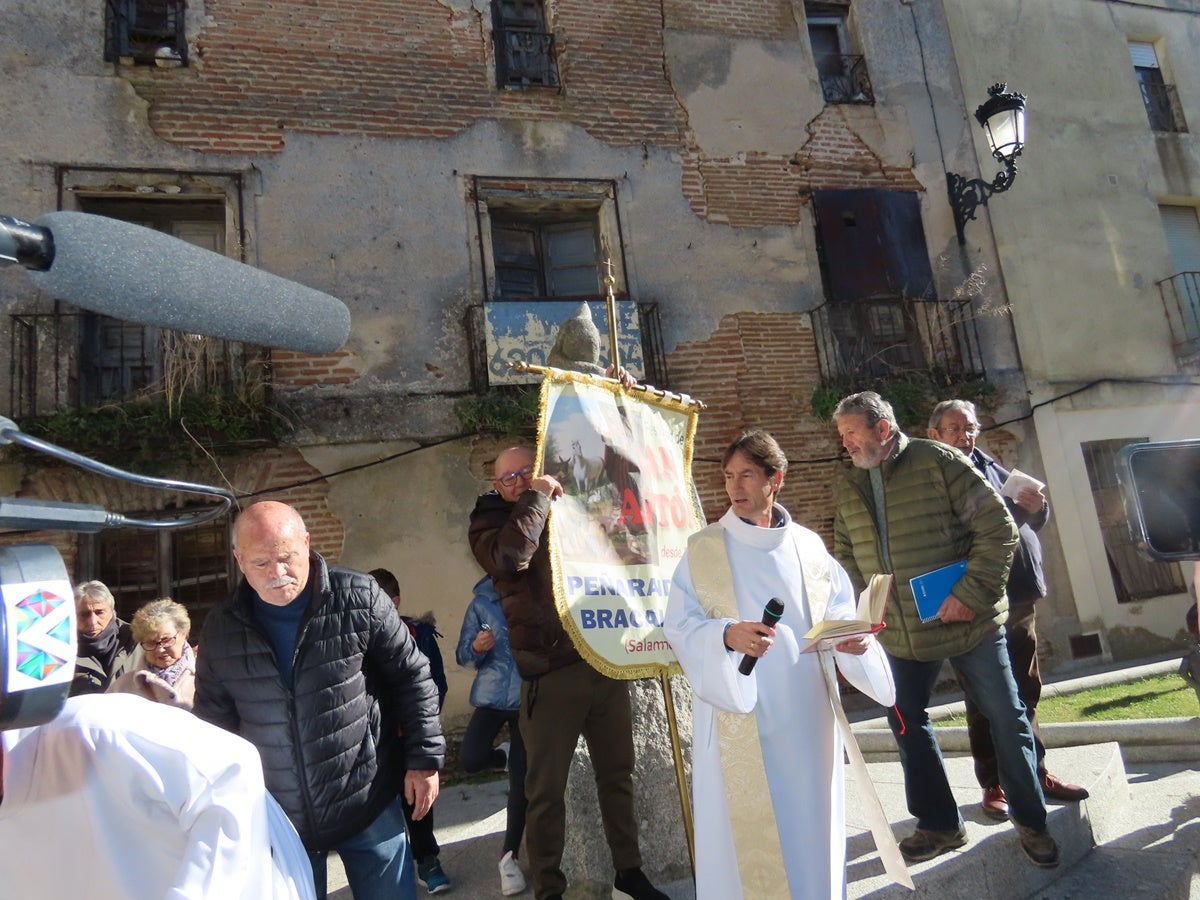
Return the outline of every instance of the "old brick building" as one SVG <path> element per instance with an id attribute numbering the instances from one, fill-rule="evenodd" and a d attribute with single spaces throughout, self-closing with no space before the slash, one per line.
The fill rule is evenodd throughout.
<path id="1" fill-rule="evenodd" d="M 349 304 L 354 329 L 342 351 L 326 356 L 209 343 L 188 390 L 224 390 L 271 410 L 283 433 L 230 436 L 183 416 L 203 450 L 176 458 L 165 444 L 117 460 L 190 480 L 228 484 L 247 500 L 268 495 L 300 506 L 320 552 L 352 566 L 396 570 L 411 610 L 435 609 L 447 635 L 454 635 L 477 572 L 465 543 L 465 519 L 501 439 L 469 432 L 454 413 L 455 402 L 509 385 L 512 352 L 538 362 L 538 340 L 581 298 L 601 298 L 604 261 L 611 260 L 628 330 L 621 338 L 639 375 L 704 401 L 694 473 L 710 516 L 722 511 L 719 450 L 742 426 L 768 427 L 795 462 L 783 498 L 800 520 L 828 533 L 839 447 L 811 404 L 819 385 L 856 389 L 879 377 L 940 378 L 942 387 L 986 375 L 998 419 L 1027 409 L 1010 319 L 993 251 L 959 249 L 945 195 L 945 170 L 977 172 L 974 129 L 963 97 L 942 4 L 877 0 L 605 0 L 321 0 L 98 0 L 0 8 L 0 63 L 4 78 L 0 213 L 31 219 L 54 209 L 78 209 L 149 224 L 336 296 Z M 12 271 L 0 278 L 12 416 L 19 421 L 160 399 L 184 368 L 157 331 L 55 303 Z M 75 575 L 112 581 L 126 609 L 159 594 L 183 598 L 199 612 L 229 587 L 226 522 L 199 532 L 54 535 Z M 19 458 L 5 468 L 8 492 L 156 513 L 184 501 Z M 92 435 L 94 451 L 120 445 L 138 425 Z M 455 673 L 447 711 L 464 713 L 468 675 Z M 1032 452 L 1021 426 L 1005 434 L 1006 446 Z M 516 320 L 532 329 L 516 339 L 502 329 Z"/>

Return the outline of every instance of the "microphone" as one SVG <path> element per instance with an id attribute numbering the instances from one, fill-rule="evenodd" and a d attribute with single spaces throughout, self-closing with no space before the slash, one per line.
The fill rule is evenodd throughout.
<path id="1" fill-rule="evenodd" d="M 771 598 L 765 606 L 762 618 L 762 624 L 773 627 L 777 624 L 784 611 L 784 602 L 777 598 Z M 743 675 L 750 675 L 759 658 L 746 654 L 738 665 L 738 671 Z"/>
<path id="2" fill-rule="evenodd" d="M 0 215 L 0 266 L 15 263 L 26 268 L 34 285 L 52 296 L 93 311 L 124 320 L 259 345 L 310 353 L 329 353 L 341 348 L 350 333 L 350 310 L 336 298 L 157 231 L 107 217 L 75 212 L 52 212 L 31 224 Z"/>

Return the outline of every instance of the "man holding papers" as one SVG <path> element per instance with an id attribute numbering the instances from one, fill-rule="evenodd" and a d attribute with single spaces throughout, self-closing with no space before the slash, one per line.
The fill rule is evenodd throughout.
<path id="1" fill-rule="evenodd" d="M 1039 779 L 1046 798 L 1076 802 L 1088 797 L 1088 791 L 1080 786 L 1066 783 L 1047 771 L 1045 760 L 1046 749 L 1040 738 L 1036 714 L 1042 686 L 1037 654 L 1036 601 L 1047 595 L 1041 547 L 1037 534 L 1049 519 L 1049 508 L 1041 482 L 1017 470 L 1008 471 L 975 446 L 980 428 L 974 404 L 960 399 L 940 402 L 931 413 L 927 436 L 959 449 L 1001 494 L 1019 529 L 1019 544 L 1015 552 L 1007 586 L 1010 609 L 1005 628 L 1007 649 L 1018 694 L 1027 710 L 1034 737 Z M 983 811 L 994 818 L 1006 818 L 1009 812 L 1007 799 L 999 782 L 997 762 L 988 721 L 968 697 L 966 701 L 967 728 L 976 775 L 983 792 Z"/>
<path id="2" fill-rule="evenodd" d="M 1015 523 L 998 494 L 960 452 L 934 441 L 909 438 L 900 432 L 891 406 L 873 391 L 843 397 L 834 411 L 834 421 L 853 465 L 837 488 L 834 554 L 860 590 L 871 573 L 892 573 L 896 578 L 879 640 L 889 655 L 898 699 L 888 718 L 901 752 L 908 809 L 918 822 L 914 833 L 900 842 L 900 850 L 911 863 L 927 860 L 966 844 L 966 835 L 926 710 L 943 661 L 948 660 L 970 696 L 991 724 L 1000 777 L 1024 853 L 1039 867 L 1057 866 L 1059 849 L 1046 829 L 1045 799 L 1037 777 L 1033 735 L 1013 681 L 1002 628 L 1009 611 L 1004 589 L 1018 538 Z M 963 560 L 966 570 L 931 621 L 921 621 L 910 581 Z"/>
<path id="3" fill-rule="evenodd" d="M 884 653 L 868 632 L 827 641 L 830 652 L 801 653 L 799 638 L 819 621 L 854 617 L 856 601 L 848 578 L 815 533 L 797 524 L 776 500 L 788 463 L 776 441 L 764 431 L 741 434 L 724 453 L 723 468 L 731 508 L 718 522 L 693 535 L 673 577 L 664 630 L 694 691 L 693 798 L 695 813 L 696 897 L 700 900 L 731 900 L 787 897 L 838 900 L 844 897 L 846 856 L 843 745 L 837 721 L 840 708 L 833 663 L 851 683 L 886 706 L 895 694 Z M 782 602 L 783 611 L 775 626 L 762 624 L 764 607 L 772 598 Z"/>

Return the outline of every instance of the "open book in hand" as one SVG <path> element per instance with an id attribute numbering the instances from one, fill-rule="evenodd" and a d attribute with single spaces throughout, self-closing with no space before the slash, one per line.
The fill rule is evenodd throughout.
<path id="1" fill-rule="evenodd" d="M 999 491 L 1001 496 L 1017 500 L 1021 490 L 1028 487 L 1040 491 L 1046 487 L 1045 483 L 1017 469 L 1013 469 Z"/>
<path id="2" fill-rule="evenodd" d="M 835 642 L 860 635 L 876 633 L 884 627 L 883 619 L 893 580 L 892 574 L 874 574 L 859 596 L 854 619 L 829 619 L 819 622 L 803 636 L 802 652 L 809 652 L 818 648 L 822 641 Z"/>

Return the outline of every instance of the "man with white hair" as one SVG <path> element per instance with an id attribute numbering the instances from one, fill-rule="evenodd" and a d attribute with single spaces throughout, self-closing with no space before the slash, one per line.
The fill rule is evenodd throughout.
<path id="1" fill-rule="evenodd" d="M 340 855 L 355 900 L 416 900 L 415 870 L 406 835 L 401 791 L 414 808 L 413 819 L 424 818 L 437 796 L 445 746 L 438 715 L 437 691 L 427 662 L 389 598 L 370 575 L 331 565 L 310 547 L 310 536 L 298 511 L 285 504 L 266 500 L 248 507 L 235 522 L 232 537 L 235 557 L 244 577 L 232 597 L 208 615 L 201 635 L 194 710 L 199 716 L 249 740 L 261 753 L 267 788 L 286 811 L 310 854 L 318 898 L 326 897 L 326 855 L 333 849 Z"/>
<path id="2" fill-rule="evenodd" d="M 896 687 L 896 705 L 888 711 L 889 723 L 900 749 L 908 810 L 916 819 L 916 831 L 899 842 L 900 851 L 909 862 L 922 862 L 964 845 L 967 837 L 926 708 L 939 672 L 947 659 L 992 727 L 1000 779 L 1023 851 L 1037 866 L 1053 867 L 1059 864 L 1059 849 L 1046 827 L 1045 797 L 1037 776 L 1033 735 L 1012 675 L 1002 627 L 1009 613 L 1005 588 L 1018 535 L 1015 523 L 997 492 L 959 451 L 935 441 L 911 439 L 900 431 L 891 404 L 869 391 L 844 397 L 832 416 L 853 465 L 835 490 L 834 555 L 861 591 L 868 573 L 893 573 L 894 591 L 879 638 L 888 655 Z M 910 580 L 958 564 L 966 567 L 932 618 L 921 616 Z"/>
<path id="3" fill-rule="evenodd" d="M 71 695 L 105 692 L 113 681 L 126 672 L 133 670 L 136 645 L 131 626 L 115 616 L 115 601 L 112 593 L 104 583 L 92 580 L 76 587 L 77 638 L 78 654 L 75 671 L 70 690 Z"/>
<path id="4" fill-rule="evenodd" d="M 1077 802 L 1090 796 L 1085 787 L 1065 782 L 1047 770 L 1045 761 L 1046 749 L 1042 742 L 1036 713 L 1042 689 L 1038 658 L 1035 604 L 1047 594 L 1040 541 L 1037 534 L 1049 519 L 1050 508 L 1042 488 L 1026 484 L 1013 497 L 1002 498 L 1018 527 L 1019 541 L 1006 587 L 1010 611 L 1005 626 L 1006 646 L 1018 694 L 1027 711 L 1034 738 L 1039 780 L 1046 798 Z M 1007 482 L 1011 473 L 975 445 L 980 428 L 975 405 L 969 401 L 956 399 L 939 402 L 932 412 L 928 426 L 928 437 L 959 449 L 998 492 Z M 999 781 L 998 766 L 990 726 L 968 695 L 965 702 L 969 744 L 975 763 L 976 776 L 983 791 L 982 809 L 991 818 L 1004 819 L 1010 814 L 1007 799 Z"/>

